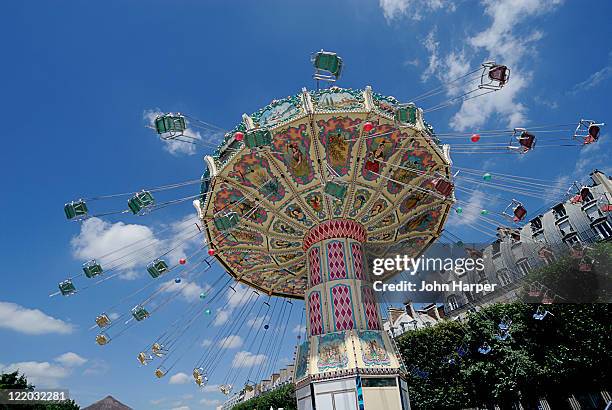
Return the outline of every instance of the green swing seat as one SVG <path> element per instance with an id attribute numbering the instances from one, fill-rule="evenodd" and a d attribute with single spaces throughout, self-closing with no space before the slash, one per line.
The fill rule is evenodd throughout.
<path id="1" fill-rule="evenodd" d="M 257 129 L 251 130 L 246 133 L 244 140 L 245 145 L 249 148 L 254 149 L 266 147 L 270 147 L 272 140 L 272 134 L 268 129 L 264 128 L 259 128 Z"/>
<path id="2" fill-rule="evenodd" d="M 67 279 L 66 281 L 60 282 L 58 286 L 60 291 L 63 296 L 68 296 L 73 294 L 76 293 L 76 288 L 73 283 L 70 279 Z"/>
<path id="3" fill-rule="evenodd" d="M 346 194 L 347 190 L 347 186 L 342 184 L 340 184 L 336 183 L 331 181 L 326 183 L 324 190 L 325 193 L 339 200 L 343 200 Z"/>
<path id="4" fill-rule="evenodd" d="M 214 219 L 214 225 L 221 231 L 225 231 L 230 229 L 237 225 L 239 221 L 239 215 L 235 212 L 230 212 L 225 215 L 218 217 Z"/>
<path id="5" fill-rule="evenodd" d="M 156 278 L 158 277 L 169 270 L 169 268 L 166 262 L 162 259 L 157 259 L 147 265 L 147 270 L 151 277 Z"/>
<path id="6" fill-rule="evenodd" d="M 81 199 L 82 200 L 75 201 L 65 204 L 64 210 L 66 216 L 68 220 L 79 220 L 83 219 L 87 216 L 88 210 L 87 206 L 85 201 Z"/>
<path id="7" fill-rule="evenodd" d="M 162 136 L 166 135 L 167 137 L 171 137 L 181 135 L 186 128 L 186 122 L 184 117 L 179 114 L 167 114 L 159 116 L 155 119 L 155 128 L 157 133 Z"/>
<path id="8" fill-rule="evenodd" d="M 146 212 L 155 202 L 153 195 L 148 191 L 143 191 L 136 193 L 133 197 L 128 200 L 128 206 L 131 212 L 136 215 L 142 214 Z"/>
<path id="9" fill-rule="evenodd" d="M 401 124 L 416 124 L 416 106 L 413 104 L 404 104 L 406 105 L 401 105 L 395 109 L 394 117 L 395 121 Z"/>
<path id="10" fill-rule="evenodd" d="M 91 260 L 91 261 L 86 262 L 82 267 L 85 274 L 87 278 L 92 278 L 103 273 L 103 269 L 99 263 L 95 260 Z"/>
<path id="11" fill-rule="evenodd" d="M 142 306 L 140 305 L 136 305 L 132 310 L 132 315 L 136 321 L 141 321 L 149 317 L 150 313 Z"/>
<path id="12" fill-rule="evenodd" d="M 315 75 L 315 79 L 318 79 L 334 81 L 339 78 L 342 70 L 343 63 L 341 58 L 335 53 L 322 50 L 317 52 L 313 58 L 313 64 L 316 70 Z"/>

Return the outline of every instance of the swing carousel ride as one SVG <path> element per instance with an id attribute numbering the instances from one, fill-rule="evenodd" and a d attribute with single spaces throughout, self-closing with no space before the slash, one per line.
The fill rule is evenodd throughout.
<path id="1" fill-rule="evenodd" d="M 470 204 L 459 198 L 483 189 L 501 191 L 498 197 L 511 193 L 506 208 L 479 210 L 475 223 L 468 225 L 486 235 L 497 236 L 499 226 L 512 230 L 529 215 L 519 196 L 543 198 L 543 187 L 551 188 L 548 181 L 457 166 L 450 161 L 452 155 L 504 154 L 525 155 L 540 147 L 579 147 L 597 142 L 602 124 L 588 119 L 571 124 L 470 132 L 437 133 L 425 120 L 424 114 L 503 89 L 510 79 L 510 68 L 490 61 L 406 103 L 366 88 L 319 87 L 320 83 L 334 84 L 342 72 L 343 60 L 334 53 L 323 51 L 313 54 L 317 90 L 302 89 L 301 93 L 277 100 L 247 116 L 230 131 L 179 113 L 158 114 L 151 126 L 162 140 L 192 145 L 204 150 L 214 147 L 186 131 L 199 128 L 222 136 L 222 140 L 204 159 L 204 172 L 201 178 L 125 194 L 117 194 L 75 200 L 65 205 L 66 218 L 75 221 L 125 214 L 140 217 L 170 206 L 192 201 L 198 215 L 182 223 L 181 243 L 201 237 L 200 247 L 193 253 L 175 261 L 168 259 L 177 246 L 154 256 L 152 243 L 135 242 L 82 264 L 82 274 L 63 279 L 56 294 L 70 296 L 119 276 L 124 265 L 149 257 L 146 269 L 151 278 L 142 287 L 95 317 L 96 342 L 103 346 L 154 314 L 180 295 L 182 284 L 198 281 L 217 261 L 229 275 L 222 274 L 150 343 L 134 355 L 142 366 L 158 360 L 153 373 L 160 379 L 197 347 L 200 358 L 193 363 L 194 382 L 201 387 L 217 376 L 221 392 L 229 395 L 239 383 L 247 390 L 253 390 L 253 382 L 275 369 L 295 300 L 306 300 L 301 319 L 306 323 L 306 338 L 296 351 L 296 379 L 298 387 L 331 378 L 381 374 L 401 376 L 406 373 L 391 337 L 384 331 L 374 296 L 367 282 L 363 246 L 372 247 L 381 256 L 399 246 L 415 258 L 441 237 L 454 241 L 458 238 L 443 229 L 451 211 L 460 216 Z M 231 335 L 243 332 L 247 350 L 268 360 L 256 360 L 246 376 L 236 368 L 219 368 Z M 228 291 L 238 307 L 204 348 L 201 341 L 227 302 Z M 100 200 L 127 197 L 127 208 L 112 212 L 89 213 Z M 189 196 L 159 202 L 157 198 L 180 189 L 192 189 Z M 75 283 L 82 275 L 94 283 L 77 290 Z M 422 109 L 415 104 L 442 97 L 447 99 Z M 237 283 L 250 286 L 250 291 L 237 292 Z M 567 138 L 559 143 L 559 132 L 567 132 Z M 409 369 L 410 373 L 425 376 L 419 369 Z M 109 314 L 124 307 L 123 315 Z M 483 355 L 491 346 L 482 346 Z M 546 312 L 538 309 L 538 319 Z M 246 320 L 255 316 L 264 320 Z"/>

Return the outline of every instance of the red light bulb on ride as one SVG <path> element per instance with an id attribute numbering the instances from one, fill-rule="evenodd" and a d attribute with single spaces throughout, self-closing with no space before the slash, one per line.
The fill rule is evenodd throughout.
<path id="1" fill-rule="evenodd" d="M 209 249 L 208 251 L 208 255 L 211 256 L 215 255 L 215 250 L 213 249 Z"/>
<path id="2" fill-rule="evenodd" d="M 184 265 L 186 263 L 186 259 L 185 258 L 181 258 L 180 260 L 179 258 L 179 264 Z"/>
<path id="3" fill-rule="evenodd" d="M 239 141 L 242 141 L 244 138 L 244 133 L 240 132 L 237 132 L 234 134 L 235 140 Z"/>
<path id="4" fill-rule="evenodd" d="M 478 134 L 473 134 L 471 137 L 471 141 L 474 142 L 474 143 L 479 141 L 480 139 L 480 135 Z"/>
<path id="5" fill-rule="evenodd" d="M 374 127 L 374 125 L 370 122 L 366 122 L 363 126 L 363 130 L 367 132 L 371 131 Z"/>

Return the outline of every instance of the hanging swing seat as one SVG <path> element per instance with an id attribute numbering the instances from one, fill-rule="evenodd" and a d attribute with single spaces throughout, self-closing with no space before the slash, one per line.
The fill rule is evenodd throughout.
<path id="1" fill-rule="evenodd" d="M 347 186 L 343 184 L 336 183 L 332 181 L 328 181 L 325 186 L 324 190 L 325 194 L 326 194 L 334 198 L 339 200 L 343 200 L 346 194 L 347 190 Z"/>
<path id="2" fill-rule="evenodd" d="M 479 88 L 483 89 L 494 90 L 498 90 L 508 83 L 510 75 L 510 70 L 507 66 L 494 63 L 495 62 L 489 62 L 482 64 L 483 70 L 480 83 Z"/>
<path id="3" fill-rule="evenodd" d="M 342 59 L 335 53 L 322 50 L 313 55 L 311 60 L 315 69 L 313 77 L 316 80 L 321 80 L 335 82 L 340 77 L 343 64 Z"/>
<path id="4" fill-rule="evenodd" d="M 574 139 L 582 138 L 583 144 L 587 145 L 598 141 L 601 129 L 601 125 L 602 126 L 606 125 L 603 123 L 597 123 L 593 120 L 589 120 L 581 119 L 578 124 L 574 133 L 573 138 Z"/>
<path id="5" fill-rule="evenodd" d="M 109 336 L 104 333 L 101 333 L 96 336 L 96 343 L 99 345 L 105 345 L 109 343 L 110 341 L 111 340 Z"/>
<path id="6" fill-rule="evenodd" d="M 255 149 L 267 147 L 270 147 L 272 140 L 272 135 L 270 131 L 266 128 L 259 128 L 248 131 L 245 136 L 244 142 L 247 147 L 251 149 Z"/>
<path id="7" fill-rule="evenodd" d="M 432 181 L 433 183 L 434 188 L 441 194 L 445 196 L 449 196 L 452 192 L 454 187 L 452 183 L 444 179 L 439 178 Z"/>
<path id="8" fill-rule="evenodd" d="M 109 325 L 110 325 L 111 321 L 107 314 L 103 313 L 99 315 L 98 315 L 95 320 L 96 324 L 101 328 L 103 328 Z"/>
<path id="9" fill-rule="evenodd" d="M 162 345 L 159 343 L 154 343 L 152 346 L 151 350 L 154 355 L 158 357 L 163 357 L 166 353 L 167 352 L 163 345 Z"/>
<path id="10" fill-rule="evenodd" d="M 223 393 L 225 395 L 229 395 L 232 390 L 232 385 L 230 384 L 222 384 L 219 388 L 222 394 Z"/>
<path id="11" fill-rule="evenodd" d="M 149 317 L 150 313 L 142 306 L 140 305 L 136 305 L 132 310 L 132 315 L 136 321 L 141 321 Z"/>
<path id="12" fill-rule="evenodd" d="M 82 266 L 84 274 L 85 274 L 87 278 L 92 278 L 96 276 L 100 275 L 103 273 L 103 269 L 99 263 L 94 259 L 87 262 Z"/>
<path id="13" fill-rule="evenodd" d="M 394 109 L 394 118 L 397 124 L 416 124 L 416 106 L 411 103 L 407 104 L 403 104 Z"/>
<path id="14" fill-rule="evenodd" d="M 545 310 L 542 306 L 538 306 L 537 310 L 536 311 L 533 315 L 533 318 L 536 320 L 542 320 L 548 315 L 554 316 L 552 313 L 547 310 Z"/>
<path id="15" fill-rule="evenodd" d="M 66 204 L 64 208 L 65 214 L 68 220 L 82 220 L 86 218 L 88 213 L 88 209 L 85 201 L 81 199 L 77 201 L 72 201 Z"/>
<path id="16" fill-rule="evenodd" d="M 72 280 L 68 279 L 67 280 L 60 282 L 58 286 L 60 291 L 63 296 L 68 296 L 73 294 L 76 293 L 76 288 L 73 283 Z"/>
<path id="17" fill-rule="evenodd" d="M 234 212 L 230 212 L 222 216 L 214 218 L 214 224 L 217 229 L 221 231 L 225 231 L 231 229 L 237 225 L 239 221 L 239 217 L 238 213 Z"/>
<path id="18" fill-rule="evenodd" d="M 182 115 L 178 114 L 169 114 L 171 113 L 159 116 L 155 119 L 155 129 L 158 134 L 164 139 L 169 139 L 178 136 L 182 135 L 186 128 L 186 123 L 185 119 Z"/>
<path id="19" fill-rule="evenodd" d="M 148 355 L 144 352 L 140 352 L 137 356 L 137 360 L 143 365 L 147 365 L 153 359 L 152 356 Z"/>
<path id="20" fill-rule="evenodd" d="M 157 259 L 147 265 L 147 270 L 151 277 L 156 278 L 158 277 L 169 270 L 169 268 L 166 262 L 162 259 Z"/>
<path id="21" fill-rule="evenodd" d="M 143 190 L 143 191 L 136 193 L 133 197 L 128 200 L 128 206 L 131 212 L 135 215 L 141 215 L 147 212 L 152 205 L 153 205 L 155 201 L 153 195 L 148 191 Z"/>
<path id="22" fill-rule="evenodd" d="M 162 378 L 167 372 L 166 370 L 160 367 L 161 368 L 157 368 L 154 373 L 157 378 Z"/>
<path id="23" fill-rule="evenodd" d="M 478 352 L 484 355 L 486 355 L 490 353 L 492 349 L 488 344 L 489 343 L 485 343 L 480 347 L 478 348 Z"/>

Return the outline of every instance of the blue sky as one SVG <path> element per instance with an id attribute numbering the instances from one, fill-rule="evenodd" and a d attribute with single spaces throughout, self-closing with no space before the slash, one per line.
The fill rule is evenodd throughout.
<path id="1" fill-rule="evenodd" d="M 137 409 L 211 408 L 224 397 L 214 389 L 198 391 L 192 383 L 182 384 L 182 377 L 154 379 L 153 367 L 139 368 L 134 355 L 188 307 L 191 299 L 223 273 L 219 267 L 184 285 L 189 290 L 157 315 L 135 327 L 102 349 L 94 343 L 95 331 L 88 330 L 96 315 L 148 281 L 140 260 L 125 269 L 122 276 L 72 298 L 47 297 L 61 279 L 78 271 L 83 260 L 130 238 L 153 240 L 159 249 L 177 243 L 176 224 L 194 214 L 189 201 L 142 218 L 107 218 L 82 225 L 66 222 L 61 208 L 66 201 L 82 196 L 131 191 L 200 177 L 203 169 L 201 148 L 188 153 L 165 146 L 143 125 L 148 110 L 181 111 L 224 128 L 232 127 L 244 112 L 252 112 L 276 98 L 297 93 L 303 86 L 312 87 L 309 53 L 324 48 L 338 52 L 346 63 L 340 86 L 359 88 L 370 84 L 374 90 L 403 101 L 439 85 L 442 80 L 490 58 L 509 65 L 513 71 L 509 86 L 489 97 L 431 113 L 426 118 L 438 132 L 573 123 L 582 117 L 608 121 L 612 70 L 610 14 L 610 2 L 522 0 L 480 1 L 410 0 L 298 2 L 264 1 L 202 2 L 186 1 L 11 2 L 4 5 L 5 20 L 0 28 L 3 46 L 1 111 L 5 119 L 0 130 L 5 154 L 1 164 L 4 195 L 1 202 L 3 285 L 0 289 L 0 368 L 22 367 L 38 385 L 69 387 L 74 397 L 84 406 L 109 394 Z M 605 127 L 599 143 L 581 150 L 543 147 L 523 156 L 456 155 L 453 161 L 460 166 L 545 179 L 562 191 L 574 180 L 584 180 L 595 166 L 610 171 L 611 144 Z M 292 357 L 301 305 L 294 307 L 277 365 L 284 365 Z M 505 203 L 485 193 L 460 197 L 473 209 L 505 207 Z M 448 229 L 470 240 L 483 240 L 482 234 L 454 215 Z M 190 372 L 201 348 L 193 349 L 170 374 Z M 226 350 L 218 368 L 222 379 L 234 356 L 249 344 Z M 197 330 L 203 339 L 214 338 L 217 329 L 203 321 Z M 193 250 L 196 243 L 188 242 L 171 255 L 175 259 Z M 530 210 L 546 204 L 542 199 L 521 198 Z M 195 186 L 159 198 L 168 199 L 190 194 Z M 228 310 L 227 296 L 219 300 Z"/>

